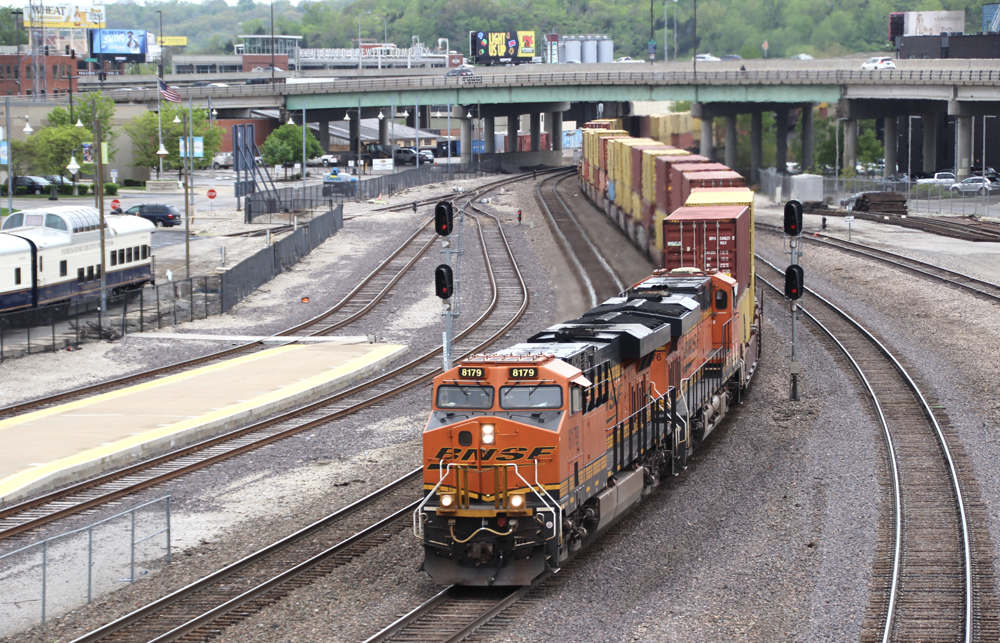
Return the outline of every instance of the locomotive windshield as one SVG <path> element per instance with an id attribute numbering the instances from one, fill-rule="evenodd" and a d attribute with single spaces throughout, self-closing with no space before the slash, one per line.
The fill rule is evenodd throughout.
<path id="1" fill-rule="evenodd" d="M 491 386 L 471 385 L 443 385 L 438 387 L 437 398 L 437 406 L 442 409 L 490 409 L 493 405 L 494 390 Z"/>
<path id="2" fill-rule="evenodd" d="M 523 385 L 501 387 L 500 407 L 504 409 L 560 409 L 563 405 L 562 390 L 560 386 L 550 385 Z"/>

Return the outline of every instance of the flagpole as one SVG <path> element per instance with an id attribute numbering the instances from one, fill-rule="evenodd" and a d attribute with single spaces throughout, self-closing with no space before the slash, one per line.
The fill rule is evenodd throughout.
<path id="1" fill-rule="evenodd" d="M 158 150 L 163 148 L 162 139 L 162 93 L 158 90 L 158 132 L 159 146 Z M 158 155 L 159 157 L 159 168 L 157 176 L 157 180 L 161 178 L 163 169 L 163 157 Z"/>

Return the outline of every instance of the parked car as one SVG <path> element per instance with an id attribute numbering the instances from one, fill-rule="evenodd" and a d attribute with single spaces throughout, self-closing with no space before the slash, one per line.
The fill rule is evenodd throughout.
<path id="1" fill-rule="evenodd" d="M 860 192 L 841 199 L 840 200 L 840 205 L 849 211 L 853 211 L 855 207 L 857 199 L 861 197 L 865 193 Z"/>
<path id="2" fill-rule="evenodd" d="M 720 58 L 716 57 L 710 53 L 704 53 L 702 54 L 697 54 L 696 61 L 701 62 L 717 62 L 721 60 Z"/>
<path id="3" fill-rule="evenodd" d="M 68 178 L 64 177 L 60 175 L 43 175 L 42 179 L 43 178 L 50 182 L 50 183 L 62 186 L 63 185 L 72 185 L 72 180 Z"/>
<path id="4" fill-rule="evenodd" d="M 420 163 L 425 163 L 426 161 L 422 159 L 414 149 L 410 148 L 400 148 L 395 150 L 394 157 L 395 162 L 403 165 L 408 164 L 418 165 Z"/>
<path id="5" fill-rule="evenodd" d="M 932 177 L 926 178 L 921 178 L 917 180 L 917 184 L 924 184 L 950 186 L 955 182 L 956 178 L 954 173 L 950 172 L 935 172 Z"/>
<path id="6" fill-rule="evenodd" d="M 435 160 L 433 152 L 429 150 L 422 150 L 419 152 L 420 160 L 421 164 L 429 163 L 434 164 Z"/>
<path id="7" fill-rule="evenodd" d="M 228 152 L 225 152 L 214 155 L 212 166 L 215 169 L 220 169 L 224 168 L 227 169 L 233 166 L 233 154 Z"/>
<path id="8" fill-rule="evenodd" d="M 727 54 L 723 56 L 722 55 L 721 60 L 724 61 L 740 61 L 744 59 L 736 54 Z"/>
<path id="9" fill-rule="evenodd" d="M 45 191 L 52 185 L 50 181 L 40 176 L 17 176 L 17 188 L 24 187 L 27 194 L 41 194 Z"/>
<path id="10" fill-rule="evenodd" d="M 445 74 L 446 77 L 469 76 L 475 75 L 475 71 L 471 68 L 462 66 L 454 68 L 448 70 Z"/>
<path id="11" fill-rule="evenodd" d="M 208 85 L 208 87 L 228 87 L 230 86 L 226 83 L 213 82 Z"/>
<path id="12" fill-rule="evenodd" d="M 211 85 L 211 81 L 203 80 L 199 80 L 201 81 L 196 81 L 191 84 L 190 87 L 207 87 Z"/>
<path id="13" fill-rule="evenodd" d="M 861 65 L 861 70 L 891 70 L 896 68 L 895 64 L 891 57 L 881 56 L 883 57 L 873 57 L 869 59 Z"/>
<path id="14" fill-rule="evenodd" d="M 618 63 L 644 63 L 645 61 L 633 59 L 628 56 L 621 56 L 613 62 Z"/>
<path id="15" fill-rule="evenodd" d="M 179 225 L 182 220 L 181 214 L 175 206 L 163 204 L 140 204 L 129 208 L 122 213 L 120 209 L 114 212 L 121 214 L 139 216 L 150 221 L 157 227 L 171 227 Z"/>
<path id="16" fill-rule="evenodd" d="M 973 193 L 984 196 L 993 191 L 1000 190 L 1000 184 L 983 177 L 971 177 L 957 183 L 951 184 L 950 189 L 953 194 L 962 194 Z"/>
<path id="17" fill-rule="evenodd" d="M 791 58 L 795 60 L 805 61 L 814 60 L 813 56 L 806 53 L 800 53 L 791 57 Z"/>

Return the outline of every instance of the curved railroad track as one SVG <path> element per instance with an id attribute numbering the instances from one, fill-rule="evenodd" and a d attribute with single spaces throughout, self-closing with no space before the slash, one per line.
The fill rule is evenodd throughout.
<path id="1" fill-rule="evenodd" d="M 579 221 L 557 191 L 560 183 L 576 174 L 550 176 L 536 185 L 536 194 L 549 223 L 552 231 L 563 247 L 563 251 L 574 266 L 583 292 L 587 293 L 591 308 L 624 290 L 625 285 L 598 248 L 593 243 Z"/>
<path id="2" fill-rule="evenodd" d="M 998 633 L 989 540 L 981 504 L 976 497 L 978 489 L 962 454 L 956 455 L 929 403 L 898 359 L 865 328 L 830 302 L 808 289 L 798 304 L 804 315 L 847 357 L 866 390 L 883 430 L 892 492 L 892 518 L 879 526 L 879 548 L 873 576 L 871 597 L 865 615 L 861 640 L 865 642 L 944 641 L 965 642 L 995 640 Z M 764 277 L 770 273 L 777 283 L 784 273 L 758 256 L 758 273 L 763 283 L 780 294 L 784 293 Z"/>
<path id="3" fill-rule="evenodd" d="M 438 348 L 394 370 L 307 405 L 256 423 L 31 499 L 0 510 L 0 539 L 5 539 L 166 481 L 363 409 L 433 377 L 439 368 L 432 359 L 442 350 Z M 484 335 L 489 336 L 497 325 L 507 329 L 522 316 L 528 304 L 527 292 L 497 219 L 486 213 L 489 223 L 479 226 L 480 243 L 489 269 L 493 298 L 487 311 L 468 328 L 456 336 L 454 354 L 458 355 L 469 346 L 479 346 Z M 435 236 L 428 222 L 409 237 L 406 243 L 337 304 L 320 315 L 281 333 L 292 340 L 303 333 L 318 335 L 328 333 L 353 321 L 370 310 L 434 242 Z M 114 380 L 103 386 L 122 386 L 169 370 L 226 356 L 259 344 L 251 343 L 164 368 Z M 34 401 L 39 405 L 65 399 L 67 393 Z M 517 311 L 511 311 L 519 291 L 525 294 Z M 102 387 L 96 385 L 72 392 L 80 395 Z M 503 184 L 526 178 L 521 176 L 497 182 Z M 500 254 L 491 257 L 489 248 L 501 248 Z M 466 196 L 469 202 L 482 191 Z M 410 377 L 405 386 L 398 379 Z M 506 317 L 514 321 L 495 321 Z M 498 264 L 494 271 L 490 261 Z"/>
<path id="4" fill-rule="evenodd" d="M 407 498 L 419 498 L 401 508 L 394 507 L 390 516 L 331 546 L 329 537 L 304 539 L 301 532 L 166 597 L 77 639 L 75 643 L 143 641 L 206 641 L 212 639 L 225 627 L 237 622 L 276 601 L 293 589 L 328 571 L 346 556 L 347 547 L 354 547 L 366 551 L 407 527 L 410 514 L 419 502 L 420 468 L 393 483 L 394 489 L 412 481 Z M 492 290 L 492 299 L 486 311 L 455 338 L 456 358 L 480 351 L 504 336 L 523 315 L 529 303 L 529 294 L 498 219 L 493 215 L 480 212 L 482 216 L 468 215 L 477 223 Z M 277 419 L 288 426 L 276 428 L 288 434 L 331 421 L 430 380 L 440 369 L 434 358 L 442 350 L 438 348 L 393 371 L 348 391 L 310 406 L 319 417 L 311 418 L 300 410 Z M 342 513 L 338 513 L 305 530 L 310 536 Z M 353 510 L 371 503 L 367 499 L 351 506 Z"/>
<path id="5" fill-rule="evenodd" d="M 974 295 L 996 301 L 1000 301 L 1000 285 L 932 264 L 881 249 L 823 234 L 818 232 L 815 236 L 804 236 L 801 238 L 809 243 L 839 250 L 882 263 L 919 276 L 961 289 Z M 781 235 L 785 234 L 781 227 L 757 221 L 756 229 Z"/>
<path id="6" fill-rule="evenodd" d="M 904 216 L 895 213 L 877 212 L 829 210 L 814 210 L 806 213 L 811 215 L 840 217 L 847 216 L 853 216 L 857 219 L 892 225 L 929 232 L 943 236 L 977 242 L 1000 242 L 1000 231 L 992 224 L 975 221 L 971 223 L 964 223 L 942 219 L 916 213 Z"/>

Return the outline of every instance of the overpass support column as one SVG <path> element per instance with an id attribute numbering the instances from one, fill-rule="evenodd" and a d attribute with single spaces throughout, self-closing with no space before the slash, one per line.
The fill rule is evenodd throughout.
<path id="1" fill-rule="evenodd" d="M 972 117 L 964 116 L 956 117 L 957 123 L 957 181 L 966 178 L 970 175 L 971 169 L 972 127 Z"/>
<path id="2" fill-rule="evenodd" d="M 383 146 L 388 146 L 389 142 L 389 126 L 391 119 L 384 117 L 378 121 L 379 139 L 379 143 Z"/>
<path id="3" fill-rule="evenodd" d="M 701 132 L 700 155 L 705 157 L 711 160 L 714 159 L 713 150 L 713 119 L 705 114 L 701 121 Z"/>
<path id="4" fill-rule="evenodd" d="M 547 120 L 550 137 L 550 149 L 554 151 L 561 151 L 563 148 L 563 116 L 562 112 L 551 112 L 548 116 Z"/>
<path id="5" fill-rule="evenodd" d="M 491 116 L 483 117 L 484 129 L 483 135 L 484 141 L 485 153 L 492 154 L 496 152 L 495 145 L 495 117 Z"/>
<path id="6" fill-rule="evenodd" d="M 897 144 L 898 140 L 897 131 L 897 117 L 886 117 L 884 120 L 884 177 L 887 178 L 897 172 Z"/>
<path id="7" fill-rule="evenodd" d="M 780 109 L 775 112 L 776 124 L 776 154 L 775 161 L 777 171 L 781 174 L 787 174 L 787 151 L 788 129 L 788 109 Z"/>
<path id="8" fill-rule="evenodd" d="M 329 120 L 321 120 L 318 124 L 318 140 L 325 155 L 329 152 L 330 140 L 330 135 Z"/>
<path id="9" fill-rule="evenodd" d="M 507 133 L 504 152 L 518 152 L 518 135 L 520 124 L 520 114 L 507 115 Z"/>
<path id="10" fill-rule="evenodd" d="M 857 121 L 849 119 L 845 121 L 844 136 L 843 162 L 842 167 L 845 170 L 849 168 L 851 172 L 854 172 L 857 164 L 856 143 L 857 145 Z"/>
<path id="11" fill-rule="evenodd" d="M 530 142 L 530 151 L 535 152 L 540 151 L 541 129 L 540 116 L 540 112 L 533 112 L 529 114 Z"/>
<path id="12" fill-rule="evenodd" d="M 358 145 L 359 145 L 360 125 L 359 115 L 357 111 L 348 112 L 350 120 L 349 123 L 349 142 L 350 150 L 354 152 L 359 152 Z"/>
<path id="13" fill-rule="evenodd" d="M 812 103 L 808 103 L 802 106 L 802 147 L 801 170 L 805 172 L 812 168 L 814 163 L 813 157 L 814 147 L 813 108 Z"/>
<path id="14" fill-rule="evenodd" d="M 750 135 L 751 157 L 751 184 L 758 184 L 760 180 L 760 170 L 762 162 L 762 112 L 753 112 L 751 115 L 751 131 Z"/>
<path id="15" fill-rule="evenodd" d="M 736 169 L 737 155 L 737 119 L 736 114 L 728 114 L 725 118 L 726 123 L 725 140 L 725 165 L 732 169 Z"/>
<path id="16" fill-rule="evenodd" d="M 473 120 L 466 118 L 462 118 L 460 122 L 460 149 L 461 163 L 466 164 L 472 163 Z"/>
<path id="17" fill-rule="evenodd" d="M 937 114 L 925 114 L 921 116 L 921 120 L 923 135 L 923 172 L 932 173 L 936 171 L 937 167 L 937 150 L 938 128 L 939 118 Z"/>

